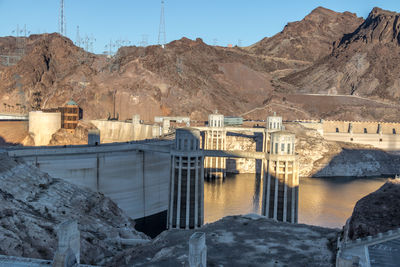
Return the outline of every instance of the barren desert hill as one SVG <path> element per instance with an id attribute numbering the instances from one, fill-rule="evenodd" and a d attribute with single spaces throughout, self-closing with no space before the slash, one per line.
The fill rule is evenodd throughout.
<path id="1" fill-rule="evenodd" d="M 335 45 L 331 54 L 305 70 L 292 74 L 282 79 L 282 80 L 295 86 L 297 91 L 312 93 L 356 95 L 370 98 L 386 100 L 396 102 L 400 99 L 400 70 L 398 67 L 400 63 L 400 13 L 383 10 L 379 8 L 374 8 L 366 19 L 354 32 L 344 35 Z"/>
<path id="2" fill-rule="evenodd" d="M 321 7 L 317 7 L 301 21 L 293 22 L 288 23 L 281 32 L 269 38 L 267 37 L 253 45 L 249 48 L 251 52 L 262 55 L 293 60 L 298 60 L 306 62 L 314 62 L 331 53 L 333 42 L 341 38 L 345 34 L 353 32 L 364 20 L 355 14 L 348 12 L 339 13 L 332 10 Z"/>
<path id="3" fill-rule="evenodd" d="M 175 114 L 190 115 L 196 118 L 217 109 L 227 113 L 243 112 L 263 102 L 272 93 L 269 71 L 279 68 L 279 62 L 274 64 L 239 50 L 208 46 L 199 39 L 194 41 L 184 38 L 166 45 L 164 50 L 160 46 L 138 47 L 124 47 L 113 58 L 87 53 L 77 47 L 68 39 L 57 34 L 51 34 L 35 41 L 31 50 L 14 66 L 0 68 L 0 101 L 15 106 L 25 100 L 28 107 L 33 106 L 33 93 L 40 91 L 42 96 L 42 108 L 56 107 L 65 103 L 71 97 L 82 106 L 86 118 L 105 117 L 112 110 L 114 90 L 117 110 L 121 118 L 130 118 L 132 114 L 138 113 L 151 119 L 154 115 L 164 115 Z"/>
<path id="4" fill-rule="evenodd" d="M 307 71 L 311 70 L 333 54 L 347 53 L 343 43 L 330 52 L 327 44 L 340 40 L 337 36 L 348 38 L 349 34 L 343 35 L 364 21 L 355 15 L 347 12 L 339 13 L 322 8 L 318 8 L 301 21 L 289 24 L 283 31 L 265 42 L 260 42 L 251 48 L 230 48 L 206 45 L 201 39 L 192 40 L 185 38 L 171 42 L 163 48 L 156 45 L 145 47 L 122 47 L 114 57 L 89 53 L 74 45 L 72 41 L 58 34 L 37 35 L 26 38 L 25 56 L 14 66 L 0 66 L 0 113 L 4 108 L 2 102 L 16 109 L 25 106 L 29 109 L 34 105 L 34 93 L 41 92 L 41 108 L 59 107 L 72 98 L 84 109 L 84 119 L 107 118 L 112 113 L 114 102 L 120 119 L 131 118 L 132 114 L 140 114 L 143 120 L 152 120 L 155 115 L 187 115 L 194 119 L 206 120 L 208 114 L 217 109 L 225 115 L 241 115 L 249 118 L 262 119 L 273 110 L 278 112 L 288 119 L 308 118 L 345 119 L 393 120 L 399 109 L 391 104 L 371 103 L 366 100 L 319 99 L 313 100 L 307 96 L 298 95 L 299 91 L 303 93 L 316 92 L 313 88 L 304 87 L 301 79 L 306 77 L 291 75 L 281 81 L 277 79 L 287 72 L 306 73 L 302 70 L 313 64 Z M 314 63 L 315 58 L 303 58 L 299 60 L 293 55 L 304 54 L 314 50 L 328 56 Z M 10 47 L 15 40 L 9 37 L 0 38 L 0 47 Z M 313 50 L 314 42 L 321 43 L 321 47 Z M 258 52 L 251 49 L 263 46 L 266 48 Z M 270 51 L 274 56 L 265 56 L 264 51 Z M 297 35 L 302 41 L 290 41 Z"/>

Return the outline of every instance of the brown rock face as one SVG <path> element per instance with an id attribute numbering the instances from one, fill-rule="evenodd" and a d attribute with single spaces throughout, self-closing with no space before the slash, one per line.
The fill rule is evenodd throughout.
<path id="1" fill-rule="evenodd" d="M 75 100 L 83 110 L 84 119 L 106 118 L 113 114 L 114 102 L 116 115 L 122 120 L 131 118 L 133 114 L 140 114 L 143 120 L 151 122 L 156 115 L 170 115 L 189 116 L 195 120 L 205 120 L 208 114 L 217 109 L 225 115 L 233 115 L 253 119 L 263 119 L 275 110 L 286 119 L 309 119 L 384 120 L 389 121 L 398 120 L 399 107 L 392 102 L 400 98 L 400 57 L 397 13 L 374 9 L 366 21 L 349 12 L 339 13 L 319 7 L 301 21 L 288 24 L 281 33 L 263 40 L 249 48 L 226 48 L 206 45 L 201 39 L 191 40 L 184 38 L 168 43 L 163 50 L 160 46 L 138 47 L 122 47 L 114 57 L 90 54 L 77 47 L 69 40 L 57 34 L 35 35 L 25 39 L 26 44 L 25 55 L 17 65 L 8 67 L 0 66 L 0 112 L 18 112 L 30 110 L 34 104 L 34 93 L 40 91 L 42 96 L 41 108 L 52 108 L 64 105 L 70 99 Z M 17 39 L 10 37 L 0 38 L 0 50 L 7 53 L 16 49 Z M 311 97 L 302 93 L 341 94 L 366 97 L 371 99 L 351 98 Z M 332 53 L 332 43 L 337 40 Z"/>
<path id="2" fill-rule="evenodd" d="M 331 53 L 332 46 L 334 41 L 340 38 L 345 34 L 353 32 L 364 20 L 349 12 L 340 13 L 321 7 L 315 9 L 301 21 L 293 22 L 286 25 L 283 31 L 270 38 L 265 38 L 251 47 L 250 49 L 253 53 L 282 58 L 313 62 Z"/>
<path id="3" fill-rule="evenodd" d="M 68 145 L 83 145 L 88 143 L 88 136 L 89 130 L 93 129 L 97 129 L 93 124 L 89 122 L 79 121 L 77 126 L 76 128 L 72 133 L 65 129 L 60 129 L 55 133 L 53 134 L 51 139 L 49 143 L 49 145 L 53 146 Z"/>
<path id="4" fill-rule="evenodd" d="M 226 114 L 239 114 L 263 102 L 273 90 L 268 72 L 287 65 L 279 62 L 268 64 L 262 59 L 238 49 L 207 46 L 200 38 L 194 41 L 184 38 L 166 45 L 164 50 L 160 46 L 138 47 L 123 47 L 113 59 L 87 53 L 77 47 L 69 40 L 56 34 L 51 34 L 35 40 L 29 53 L 16 66 L 2 67 L 0 79 L 0 101 L 15 107 L 25 98 L 28 108 L 33 105 L 33 92 L 42 91 L 42 107 L 47 108 L 61 106 L 72 97 L 84 109 L 84 118 L 104 118 L 113 111 L 114 95 L 115 90 L 116 111 L 122 119 L 131 118 L 132 114 L 138 113 L 146 120 L 152 119 L 154 115 L 184 115 L 203 116 L 218 108 Z M 22 89 L 18 88 L 17 83 L 22 84 Z M 21 79 L 16 79 L 17 74 Z"/>
<path id="5" fill-rule="evenodd" d="M 399 228 L 400 226 L 400 181 L 396 180 L 392 180 L 384 184 L 381 188 L 361 199 L 357 202 L 352 215 L 348 223 L 348 237 L 353 240 L 359 238 L 365 237 L 369 235 L 375 235 L 381 232 L 385 232 L 389 230 Z"/>
<path id="6" fill-rule="evenodd" d="M 400 63 L 400 14 L 383 10 L 375 7 L 371 12 L 368 17 L 353 33 L 345 35 L 335 46 L 332 54 L 305 70 L 288 76 L 282 80 L 300 88 L 301 92 L 314 93 L 357 95 L 359 96 L 377 98 L 394 101 L 400 99 L 400 70 L 398 67 Z"/>

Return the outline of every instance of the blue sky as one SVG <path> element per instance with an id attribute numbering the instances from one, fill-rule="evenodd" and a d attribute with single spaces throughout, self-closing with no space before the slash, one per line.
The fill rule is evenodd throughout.
<path id="1" fill-rule="evenodd" d="M 400 4 L 398 0 L 382 0 L 378 1 L 362 0 L 327 0 L 323 1 L 311 0 L 283 0 L 279 1 L 265 0 L 174 0 L 165 0 L 165 21 L 167 42 L 185 37 L 192 39 L 200 37 L 207 43 L 212 44 L 216 41 L 218 45 L 236 44 L 240 43 L 244 46 L 250 45 L 267 36 L 271 36 L 281 31 L 288 22 L 300 20 L 318 6 L 322 6 L 338 12 L 349 11 L 365 18 L 374 6 L 394 11 L 400 12 Z M 139 45 L 145 35 L 148 44 L 157 44 L 161 5 L 159 0 L 64 0 L 67 28 L 67 36 L 75 42 L 76 36 L 76 29 L 79 24 L 81 37 L 92 36 L 96 39 L 94 43 L 94 49 L 97 54 L 103 52 L 107 43 L 118 40 L 129 40 L 132 45 Z M 57 32 L 60 0 L 0 0 L 0 36 L 13 35 L 12 31 L 16 29 L 18 24 L 21 29 L 25 24 L 31 33 Z"/>

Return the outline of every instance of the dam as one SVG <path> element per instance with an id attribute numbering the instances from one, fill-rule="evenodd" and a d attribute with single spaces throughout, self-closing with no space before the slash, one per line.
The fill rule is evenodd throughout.
<path id="1" fill-rule="evenodd" d="M 205 149 L 201 144 L 200 132 L 209 129 L 207 127 L 177 129 L 176 140 L 167 140 L 155 139 L 120 143 L 100 144 L 92 141 L 87 145 L 70 146 L 18 147 L 7 148 L 7 152 L 10 157 L 21 159 L 54 177 L 63 179 L 75 184 L 104 194 L 117 203 L 120 208 L 139 224 L 162 224 L 164 228 L 169 221 L 169 228 L 197 228 L 203 224 L 203 206 L 204 199 L 202 191 L 204 178 L 204 159 L 210 157 L 219 159 L 234 158 L 247 158 L 261 160 L 263 166 L 267 166 L 265 162 L 273 160 L 266 149 L 267 143 L 263 144 L 261 151 L 247 151 L 218 149 Z M 225 131 L 251 131 L 255 133 L 262 133 L 263 141 L 269 141 L 269 129 L 272 135 L 280 133 L 281 128 L 271 129 L 265 128 L 248 128 L 226 127 Z M 279 181 L 283 185 L 287 179 L 283 180 L 272 172 L 272 168 L 263 168 L 262 173 L 264 179 L 267 174 L 270 181 Z M 264 189 L 264 195 L 278 195 L 278 188 Z M 298 171 L 293 176 L 295 183 L 291 182 L 289 187 L 298 188 Z M 274 213 L 286 210 L 287 205 L 277 206 L 275 201 Z M 279 153 L 280 161 L 284 162 L 286 153 L 284 147 Z M 279 203 L 286 203 L 286 198 L 289 194 L 279 195 Z M 297 205 L 297 194 L 290 201 Z M 188 133 L 196 133 L 194 138 L 188 138 Z M 170 213 L 168 221 L 169 204 L 171 210 L 175 208 L 174 213 Z M 289 153 L 294 153 L 294 143 Z M 286 145 L 278 143 L 279 148 Z M 292 161 L 296 158 L 290 155 Z M 271 207 L 265 206 L 265 211 Z M 298 221 L 291 218 L 291 222 Z"/>

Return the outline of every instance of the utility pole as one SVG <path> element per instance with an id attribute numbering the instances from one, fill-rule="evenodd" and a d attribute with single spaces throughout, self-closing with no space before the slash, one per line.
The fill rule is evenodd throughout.
<path id="1" fill-rule="evenodd" d="M 161 0 L 161 9 L 160 22 L 159 29 L 158 40 L 158 44 L 162 46 L 164 49 L 164 47 L 166 43 L 166 39 L 165 24 L 164 7 L 164 0 Z"/>

